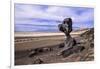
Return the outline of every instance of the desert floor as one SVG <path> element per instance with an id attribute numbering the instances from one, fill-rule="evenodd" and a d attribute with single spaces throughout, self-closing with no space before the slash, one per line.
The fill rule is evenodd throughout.
<path id="1" fill-rule="evenodd" d="M 37 33 L 34 33 L 30 32 L 32 33 L 24 32 L 25 33 L 20 32 L 16 32 L 15 35 L 15 42 L 14 40 L 15 44 L 15 65 L 24 65 L 39 64 L 55 63 L 69 62 L 82 61 L 90 61 L 94 60 L 94 34 L 93 36 L 94 32 L 92 28 L 92 30 L 90 29 L 91 30 L 87 30 L 72 32 L 71 35 L 76 41 L 75 47 L 79 46 L 83 46 L 86 48 L 82 51 L 78 51 L 78 48 L 77 51 L 79 52 L 72 53 L 68 53 L 70 54 L 66 57 L 61 56 L 63 55 L 57 55 L 58 52 L 62 49 L 64 45 L 65 37 L 63 33 L 39 33 L 41 32 Z"/>

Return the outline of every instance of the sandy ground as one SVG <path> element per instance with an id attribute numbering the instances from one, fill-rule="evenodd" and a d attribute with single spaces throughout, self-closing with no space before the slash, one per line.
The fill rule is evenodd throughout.
<path id="1" fill-rule="evenodd" d="M 32 32 L 18 32 L 16 33 L 15 34 L 15 49 L 18 50 L 25 50 L 35 48 L 47 46 L 51 46 L 59 44 L 64 42 L 65 38 L 64 33 L 59 32 L 53 33 L 51 33 L 47 32 L 49 33 L 45 33 L 35 32 L 36 33 Z M 71 35 L 72 37 L 76 37 L 81 34 L 85 32 L 86 31 L 88 30 L 84 30 L 82 31 L 72 32 Z"/>
<path id="2" fill-rule="evenodd" d="M 15 32 L 15 37 L 34 37 L 47 36 L 53 36 L 64 35 L 64 33 L 60 32 L 51 32 L 53 33 L 49 32 Z M 71 32 L 71 35 L 75 35 L 76 33 L 76 35 L 84 33 L 84 32 L 88 30 L 86 29 L 87 30 L 75 31 L 76 32 Z"/>
<path id="3" fill-rule="evenodd" d="M 73 55 L 66 57 L 68 58 L 64 58 L 61 56 L 57 56 L 57 52 L 60 52 L 58 51 L 62 49 L 58 47 L 60 46 L 60 45 L 64 43 L 65 37 L 63 33 L 41 33 L 37 32 L 39 33 L 35 33 L 29 32 L 31 33 L 26 32 L 22 33 L 23 32 L 17 32 L 19 33 L 15 33 L 15 65 L 22 65 L 37 64 L 53 63 L 66 62 L 82 61 L 88 60 L 86 61 L 90 60 L 89 61 L 94 59 L 93 54 L 93 49 L 94 50 L 93 48 L 83 51 L 80 53 L 73 53 Z M 87 44 L 85 39 L 84 41 L 82 37 L 79 36 L 88 30 L 83 30 L 85 31 L 81 31 L 73 32 L 71 33 L 72 37 L 76 39 L 75 40 L 78 42 L 82 42 L 76 45 L 78 46 L 83 45 L 88 46 L 84 44 Z M 30 56 L 31 53 L 34 52 L 34 49 L 41 49 L 41 48 L 45 50 L 43 51 L 40 50 L 40 52 L 34 55 Z M 87 57 L 89 54 L 86 55 L 86 53 L 87 51 L 91 53 L 92 53 L 91 57 L 90 55 L 91 59 L 87 59 Z M 80 54 L 84 53 L 83 54 L 83 55 Z"/>

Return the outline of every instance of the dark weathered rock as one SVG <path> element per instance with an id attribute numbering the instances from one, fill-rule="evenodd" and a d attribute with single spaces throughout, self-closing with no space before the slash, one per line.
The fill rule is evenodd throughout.
<path id="1" fill-rule="evenodd" d="M 30 50 L 29 55 L 29 57 L 33 57 L 38 54 L 49 51 L 52 51 L 52 48 L 48 48 L 50 47 L 46 48 L 48 47 L 44 48 L 39 48 Z"/>
<path id="2" fill-rule="evenodd" d="M 59 44 L 59 48 L 64 48 L 64 43 L 60 43 L 62 44 Z"/>
<path id="3" fill-rule="evenodd" d="M 70 50 L 64 50 L 61 55 L 64 57 L 68 57 L 70 55 L 74 53 Z"/>
<path id="4" fill-rule="evenodd" d="M 63 23 L 58 25 L 59 30 L 65 34 L 66 38 L 64 44 L 65 45 L 61 45 L 58 47 L 63 48 L 58 54 L 58 55 L 62 55 L 60 54 L 65 55 L 66 53 L 66 57 L 67 56 L 73 52 L 69 50 L 71 50 L 71 48 L 74 48 L 72 47 L 76 45 L 76 40 L 71 37 L 70 33 L 72 30 L 72 19 L 70 18 L 65 18 L 63 22 Z"/>
<path id="5" fill-rule="evenodd" d="M 31 51 L 29 54 L 30 59 L 32 56 L 33 58 L 35 54 L 36 56 L 37 52 L 35 51 Z"/>
<path id="6" fill-rule="evenodd" d="M 84 46 L 75 46 L 71 49 L 73 52 L 74 53 L 82 52 L 85 48 Z"/>
<path id="7" fill-rule="evenodd" d="M 85 48 L 84 46 L 73 46 L 75 47 L 71 47 L 63 51 L 62 51 L 61 55 L 64 57 L 67 57 L 74 53 L 78 53 L 83 51 Z"/>
<path id="8" fill-rule="evenodd" d="M 41 52 L 43 52 L 42 48 L 36 48 L 38 49 L 34 49 L 30 50 L 29 55 L 30 58 L 35 56 L 36 55 Z"/>
<path id="9" fill-rule="evenodd" d="M 45 52 L 48 51 L 52 51 L 52 48 L 46 48 L 48 47 L 42 49 L 44 53 Z"/>
<path id="10" fill-rule="evenodd" d="M 90 46 L 92 48 L 94 48 L 94 43 L 91 43 Z"/>
<path id="11" fill-rule="evenodd" d="M 77 43 L 75 39 L 73 37 L 73 45 L 74 47 Z"/>
<path id="12" fill-rule="evenodd" d="M 79 46 L 80 53 L 81 52 L 86 48 L 83 46 Z"/>
<path id="13" fill-rule="evenodd" d="M 38 58 L 39 59 L 34 60 L 33 64 L 42 64 L 44 62 L 42 60 Z"/>
<path id="14" fill-rule="evenodd" d="M 43 52 L 43 49 L 42 48 L 38 48 L 34 50 L 38 53 L 41 52 Z"/>

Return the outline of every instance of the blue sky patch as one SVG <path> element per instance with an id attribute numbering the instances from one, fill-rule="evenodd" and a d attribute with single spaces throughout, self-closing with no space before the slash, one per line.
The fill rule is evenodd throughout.
<path id="1" fill-rule="evenodd" d="M 25 31 L 23 32 L 58 32 L 58 24 L 62 23 L 63 20 L 68 17 L 71 17 L 73 21 L 73 28 L 79 28 L 77 29 L 86 28 L 90 28 L 94 27 L 94 9 L 92 8 L 81 7 L 77 7 L 61 6 L 45 5 L 28 4 L 21 4 L 15 3 L 15 8 L 14 6 L 15 10 L 15 32 L 21 31 L 21 32 Z"/>

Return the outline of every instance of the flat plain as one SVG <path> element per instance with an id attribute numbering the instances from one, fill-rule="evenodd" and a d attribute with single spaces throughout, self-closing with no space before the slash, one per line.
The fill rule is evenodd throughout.
<path id="1" fill-rule="evenodd" d="M 36 64 L 40 64 L 55 63 L 69 62 L 82 61 L 89 61 L 94 60 L 94 29 L 84 29 L 86 30 L 82 30 L 76 31 L 71 33 L 71 35 L 76 41 L 76 46 L 75 44 L 76 48 L 78 46 L 83 46 L 86 48 L 83 51 L 79 52 L 72 53 L 66 57 L 61 56 L 63 55 L 58 56 L 57 53 L 61 50 L 64 45 L 65 38 L 64 34 L 60 32 L 51 33 L 47 32 L 49 33 L 33 32 L 15 32 L 15 46 L 14 44 L 15 48 L 15 65 L 23 65 Z"/>

